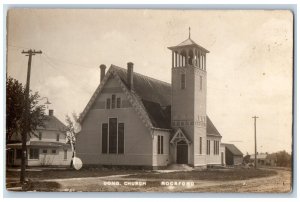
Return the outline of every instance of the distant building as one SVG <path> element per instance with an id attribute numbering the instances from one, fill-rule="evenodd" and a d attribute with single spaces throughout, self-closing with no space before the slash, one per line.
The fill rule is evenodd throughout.
<path id="1" fill-rule="evenodd" d="M 227 144 L 223 143 L 221 144 L 222 148 L 224 145 L 225 149 L 225 153 L 226 165 L 239 165 L 243 163 L 243 153 L 233 144 Z"/>
<path id="2" fill-rule="evenodd" d="M 222 137 L 206 113 L 207 87 L 206 55 L 209 51 L 197 44 L 190 37 L 178 45 L 169 48 L 172 52 L 172 68 L 172 80 L 171 84 L 133 72 L 133 63 L 129 62 L 126 69 L 112 65 L 105 75 L 105 65 L 101 65 L 100 83 L 87 105 L 79 119 L 83 130 L 77 135 L 76 152 L 85 165 L 118 165 L 152 167 L 150 168 L 164 167 L 170 164 L 188 164 L 192 166 L 206 167 L 208 165 L 221 165 L 220 145 Z"/>
<path id="3" fill-rule="evenodd" d="M 276 158 L 274 155 L 270 155 L 267 153 L 258 153 L 257 156 L 257 165 L 260 166 L 276 166 L 277 159 Z M 255 161 L 255 155 L 253 154 L 251 155 L 250 156 L 250 160 L 253 164 Z"/>
<path id="4" fill-rule="evenodd" d="M 45 127 L 38 127 L 35 133 L 37 137 L 32 134 L 31 137 L 28 137 L 27 146 L 28 151 L 27 152 L 27 166 L 66 166 L 70 165 L 72 155 L 71 146 L 65 143 L 65 132 L 66 126 L 58 119 L 54 115 L 54 111 L 49 109 L 49 114 L 46 118 L 44 123 Z M 16 166 L 21 165 L 21 161 L 22 149 L 21 151 L 22 144 L 19 136 L 17 138 L 15 134 L 12 138 L 12 142 L 7 144 L 7 164 L 10 166 Z"/>

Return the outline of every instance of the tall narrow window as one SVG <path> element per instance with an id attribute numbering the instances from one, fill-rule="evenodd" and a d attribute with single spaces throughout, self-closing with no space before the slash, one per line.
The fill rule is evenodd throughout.
<path id="1" fill-rule="evenodd" d="M 164 153 L 163 150 L 164 141 L 163 140 L 163 136 L 161 136 L 161 142 L 160 140 L 161 146 L 160 153 L 163 154 Z"/>
<path id="2" fill-rule="evenodd" d="M 181 89 L 185 89 L 186 87 L 186 75 L 185 74 L 181 74 Z"/>
<path id="3" fill-rule="evenodd" d="M 207 140 L 207 155 L 210 155 L 210 140 Z"/>
<path id="4" fill-rule="evenodd" d="M 42 132 L 39 132 L 38 138 L 40 139 L 38 140 L 42 140 Z"/>
<path id="5" fill-rule="evenodd" d="M 107 98 L 106 103 L 106 109 L 110 109 L 111 101 L 110 103 L 110 98 Z"/>
<path id="6" fill-rule="evenodd" d="M 124 154 L 124 123 L 119 123 L 118 126 L 118 154 Z"/>
<path id="7" fill-rule="evenodd" d="M 110 154 L 114 154 L 117 153 L 117 118 L 110 118 L 109 121 L 109 152 Z"/>
<path id="8" fill-rule="evenodd" d="M 108 153 L 107 152 L 108 147 L 107 149 L 108 144 L 107 146 L 108 136 L 108 125 L 107 123 L 103 123 L 102 126 L 102 153 L 104 154 Z"/>
<path id="9" fill-rule="evenodd" d="M 56 141 L 59 141 L 60 138 L 60 134 L 56 134 Z"/>
<path id="10" fill-rule="evenodd" d="M 116 108 L 115 107 L 116 102 L 115 104 L 116 101 L 116 96 L 114 95 L 112 95 L 112 109 Z"/>
<path id="11" fill-rule="evenodd" d="M 117 98 L 117 108 L 121 108 L 121 98 Z"/>
<path id="12" fill-rule="evenodd" d="M 202 137 L 200 137 L 200 149 L 199 147 L 200 151 L 199 153 L 202 154 Z"/>
<path id="13" fill-rule="evenodd" d="M 214 140 L 213 144 L 214 142 L 214 145 L 213 150 L 215 156 L 215 147 L 216 145 Z"/>
<path id="14" fill-rule="evenodd" d="M 203 80 L 201 75 L 200 78 L 200 91 L 202 91 L 202 80 Z"/>
<path id="15" fill-rule="evenodd" d="M 163 152 L 164 148 L 163 144 L 164 144 L 163 136 L 159 135 L 158 136 L 157 153 L 159 154 L 161 154 L 165 153 Z"/>
<path id="16" fill-rule="evenodd" d="M 158 136 L 158 140 L 157 149 L 157 153 L 160 154 L 160 137 L 162 136 Z"/>

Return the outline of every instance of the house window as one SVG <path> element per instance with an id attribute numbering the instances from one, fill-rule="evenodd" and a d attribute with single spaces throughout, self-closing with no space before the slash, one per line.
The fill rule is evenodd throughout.
<path id="1" fill-rule="evenodd" d="M 186 85 L 186 75 L 185 74 L 181 74 L 181 89 L 185 89 Z"/>
<path id="2" fill-rule="evenodd" d="M 42 152 L 43 154 L 47 154 L 47 149 L 43 149 Z"/>
<path id="3" fill-rule="evenodd" d="M 52 149 L 52 154 L 56 154 L 56 150 L 54 149 Z"/>
<path id="4" fill-rule="evenodd" d="M 29 152 L 29 159 L 39 159 L 39 149 L 35 148 L 31 148 Z"/>
<path id="5" fill-rule="evenodd" d="M 200 152 L 198 153 L 202 154 L 202 137 L 200 137 L 200 148 L 199 146 Z"/>
<path id="6" fill-rule="evenodd" d="M 157 150 L 158 154 L 163 154 L 163 136 L 159 135 L 158 136 L 158 143 L 157 141 L 158 145 L 157 143 L 158 152 Z"/>
<path id="7" fill-rule="evenodd" d="M 110 109 L 111 101 L 110 103 L 110 98 L 107 98 L 106 103 L 106 109 Z"/>
<path id="8" fill-rule="evenodd" d="M 108 134 L 108 125 L 107 123 L 103 123 L 102 126 L 102 153 L 106 154 L 107 152 L 107 150 L 108 146 L 107 148 Z"/>
<path id="9" fill-rule="evenodd" d="M 124 154 L 124 123 L 119 123 L 118 126 L 118 153 L 120 154 Z"/>
<path id="10" fill-rule="evenodd" d="M 59 141 L 60 138 L 60 134 L 56 134 L 56 141 Z"/>
<path id="11" fill-rule="evenodd" d="M 16 152 L 16 159 L 21 159 L 22 155 L 22 150 L 21 149 L 17 149 Z"/>
<path id="12" fill-rule="evenodd" d="M 116 108 L 115 107 L 116 102 L 115 104 L 116 101 L 116 96 L 114 95 L 112 95 L 112 109 Z"/>
<path id="13" fill-rule="evenodd" d="M 42 140 L 42 132 L 39 132 L 38 136 L 39 140 Z"/>
<path id="14" fill-rule="evenodd" d="M 117 108 L 121 108 L 121 98 L 117 98 Z"/>
<path id="15" fill-rule="evenodd" d="M 202 91 L 202 80 L 203 80 L 201 75 L 200 78 L 200 91 Z"/>
<path id="16" fill-rule="evenodd" d="M 64 160 L 67 160 L 67 151 L 68 150 L 64 149 Z"/>
<path id="17" fill-rule="evenodd" d="M 119 123 L 117 122 L 117 118 L 111 118 L 110 117 L 108 125 L 107 123 L 103 123 L 102 126 L 102 153 L 105 154 L 107 153 L 112 154 L 124 154 L 124 132 L 124 123 Z"/>
<path id="18" fill-rule="evenodd" d="M 207 140 L 207 155 L 210 155 L 210 140 Z"/>

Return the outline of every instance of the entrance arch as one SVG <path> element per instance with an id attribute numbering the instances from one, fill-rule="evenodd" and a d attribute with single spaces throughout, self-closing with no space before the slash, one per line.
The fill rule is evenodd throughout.
<path id="1" fill-rule="evenodd" d="M 188 164 L 189 162 L 189 149 L 191 141 L 188 139 L 182 130 L 183 129 L 178 128 L 175 133 L 173 137 L 170 142 L 173 146 L 174 150 L 172 151 L 175 153 L 174 156 L 174 162 L 176 162 L 178 164 Z"/>
<path id="2" fill-rule="evenodd" d="M 183 141 L 177 142 L 176 151 L 177 155 L 176 156 L 176 163 L 179 164 L 188 164 L 188 145 L 185 141 L 181 140 Z"/>

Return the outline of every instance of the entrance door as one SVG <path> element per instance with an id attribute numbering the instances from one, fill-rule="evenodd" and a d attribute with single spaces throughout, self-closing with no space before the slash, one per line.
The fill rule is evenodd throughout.
<path id="1" fill-rule="evenodd" d="M 186 142 L 182 141 L 181 141 L 177 143 L 177 163 L 180 164 L 188 164 L 188 144 Z"/>

